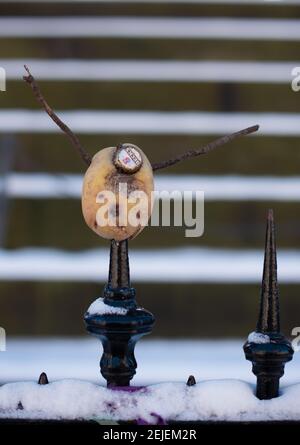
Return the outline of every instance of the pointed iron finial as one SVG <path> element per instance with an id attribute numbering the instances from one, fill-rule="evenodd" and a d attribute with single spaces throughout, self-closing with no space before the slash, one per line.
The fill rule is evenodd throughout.
<path id="1" fill-rule="evenodd" d="M 256 393 L 257 397 L 262 400 L 272 399 L 278 396 L 280 378 L 283 376 L 286 363 L 292 360 L 293 354 L 293 349 L 289 340 L 280 333 L 278 285 L 277 280 L 277 267 L 276 252 L 275 235 L 273 211 L 269 210 L 268 214 L 266 240 L 264 268 L 259 317 L 256 329 L 257 333 L 264 334 L 259 336 L 249 336 L 244 348 L 246 359 L 252 362 L 252 370 L 257 378 Z"/>
<path id="2" fill-rule="evenodd" d="M 45 385 L 49 383 L 47 375 L 45 372 L 42 372 L 40 375 L 38 382 L 39 385 Z"/>
<path id="3" fill-rule="evenodd" d="M 276 252 L 275 229 L 273 210 L 271 208 L 268 212 L 266 237 L 265 252 L 264 267 L 262 284 L 260 310 L 257 326 L 257 332 L 266 333 L 280 333 L 279 298 L 277 275 L 277 256 Z"/>

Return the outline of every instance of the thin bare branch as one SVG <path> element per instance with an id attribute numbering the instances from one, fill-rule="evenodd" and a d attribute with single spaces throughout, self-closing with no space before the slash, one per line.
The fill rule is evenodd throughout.
<path id="1" fill-rule="evenodd" d="M 152 165 L 153 170 L 157 170 L 169 167 L 174 165 L 184 160 L 205 154 L 233 140 L 241 136 L 247 135 L 257 131 L 259 129 L 259 125 L 255 125 L 229 135 L 224 136 L 217 139 L 209 143 L 203 147 L 199 149 L 195 150 L 190 150 L 175 157 L 168 160 L 153 164 Z"/>
<path id="2" fill-rule="evenodd" d="M 92 157 L 83 147 L 80 142 L 78 138 L 72 131 L 57 115 L 49 105 L 43 96 L 39 87 L 37 83 L 34 78 L 30 72 L 29 68 L 25 64 L 24 66 L 25 70 L 27 71 L 28 75 L 23 77 L 24 81 L 28 83 L 32 89 L 34 95 L 43 108 L 54 122 L 69 138 L 74 148 L 78 151 L 81 158 L 85 163 L 85 164 L 90 165 Z"/>

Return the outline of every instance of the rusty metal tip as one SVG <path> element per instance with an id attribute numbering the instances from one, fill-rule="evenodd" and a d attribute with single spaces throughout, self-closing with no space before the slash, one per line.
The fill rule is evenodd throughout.
<path id="1" fill-rule="evenodd" d="M 274 213 L 272 209 L 268 209 L 265 249 L 265 253 L 263 277 L 262 284 L 261 297 L 260 312 L 257 327 L 257 332 L 269 332 L 280 333 L 280 327 L 279 300 L 279 294 L 277 278 L 277 259 L 275 235 Z"/>
<path id="2" fill-rule="evenodd" d="M 47 375 L 45 372 L 42 372 L 40 375 L 38 382 L 39 385 L 45 385 L 49 383 Z"/>
<path id="3" fill-rule="evenodd" d="M 190 375 L 188 379 L 186 384 L 188 385 L 186 386 L 192 386 L 196 385 L 196 380 L 194 376 L 192 375 Z"/>
<path id="4" fill-rule="evenodd" d="M 128 255 L 128 240 L 119 241 L 111 240 L 110 258 L 109 273 L 109 277 L 108 281 L 109 285 L 112 289 L 121 287 L 125 288 L 129 288 L 130 286 L 129 260 Z"/>

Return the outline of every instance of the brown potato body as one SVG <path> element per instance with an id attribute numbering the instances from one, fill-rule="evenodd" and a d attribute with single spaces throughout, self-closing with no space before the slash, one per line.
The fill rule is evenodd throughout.
<path id="1" fill-rule="evenodd" d="M 101 237 L 118 241 L 134 238 L 145 227 L 145 218 L 141 217 L 141 223 L 132 225 L 128 218 L 121 220 L 120 215 L 124 215 L 124 211 L 127 206 L 127 213 L 135 214 L 138 220 L 141 213 L 136 206 L 137 202 L 141 203 L 149 218 L 152 210 L 151 192 L 153 191 L 153 173 L 151 165 L 144 153 L 137 147 L 131 144 L 123 144 L 124 146 L 129 145 L 139 151 L 142 159 L 142 164 L 138 171 L 134 173 L 127 173 L 123 171 L 115 166 L 114 159 L 116 152 L 116 147 L 110 147 L 102 149 L 93 157 L 92 162 L 85 174 L 82 193 L 82 210 L 85 221 L 90 228 Z M 98 212 L 101 206 L 107 204 L 106 191 L 113 192 L 116 197 L 116 206 L 113 205 L 107 206 L 107 211 L 104 218 L 101 219 Z M 142 191 L 148 199 L 141 199 L 131 203 L 127 201 L 131 193 L 137 191 Z M 108 225 L 100 226 L 99 222 L 104 221 L 107 216 L 115 217 L 116 222 L 115 226 Z M 126 184 L 127 188 L 127 194 L 123 193 L 119 194 L 119 183 Z M 104 203 L 100 203 L 100 198 Z M 146 213 L 142 212 L 142 216 Z"/>

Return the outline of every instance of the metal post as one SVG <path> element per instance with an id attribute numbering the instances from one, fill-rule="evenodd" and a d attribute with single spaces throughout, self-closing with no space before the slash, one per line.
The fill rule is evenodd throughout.
<path id="1" fill-rule="evenodd" d="M 152 314 L 144 309 L 137 306 L 135 295 L 135 289 L 130 286 L 130 280 L 128 254 L 128 241 L 117 242 L 113 240 L 111 242 L 109 276 L 108 283 L 105 287 L 103 293 L 104 303 L 109 306 L 122 308 L 126 310 L 126 314 L 111 313 L 93 314 L 86 313 L 84 318 L 87 330 L 90 334 L 97 336 L 101 340 L 103 347 L 103 354 L 100 363 L 101 374 L 106 379 L 108 387 L 120 387 L 129 386 L 131 380 L 136 372 L 137 365 L 134 354 L 135 344 L 141 337 L 151 332 L 154 322 L 154 318 Z"/>
<path id="2" fill-rule="evenodd" d="M 293 350 L 291 344 L 280 331 L 279 295 L 277 277 L 277 260 L 273 211 L 269 210 L 267 224 L 264 267 L 261 296 L 260 309 L 256 332 L 265 335 L 266 342 L 254 342 L 248 340 L 244 346 L 245 358 L 253 363 L 253 372 L 257 377 L 257 383 L 256 394 L 259 399 L 271 399 L 277 397 L 279 392 L 279 382 L 284 373 L 285 363 L 293 359 Z"/>

